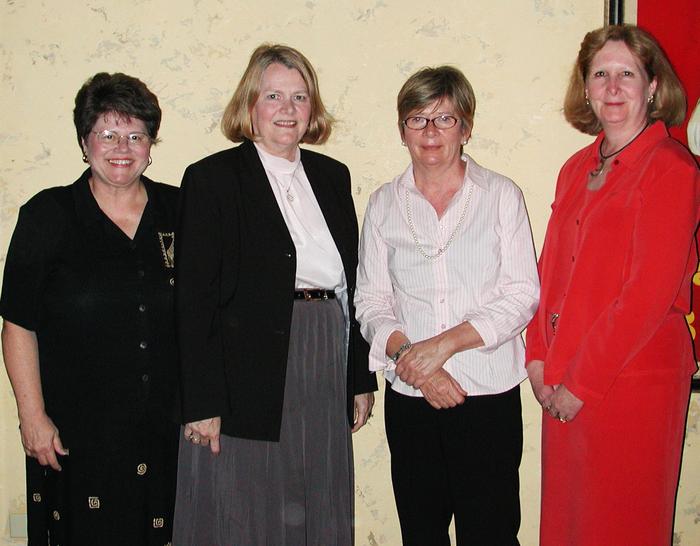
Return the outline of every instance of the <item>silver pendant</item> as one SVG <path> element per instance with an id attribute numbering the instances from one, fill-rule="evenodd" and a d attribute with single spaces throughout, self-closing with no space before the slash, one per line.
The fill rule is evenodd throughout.
<path id="1" fill-rule="evenodd" d="M 589 173 L 591 177 L 596 177 L 600 175 L 604 168 L 604 161 L 600 161 L 597 167 L 591 171 Z"/>
<path id="2" fill-rule="evenodd" d="M 288 191 L 286 193 L 286 197 L 288 201 L 288 202 L 292 203 L 294 200 L 295 199 L 293 195 Z"/>

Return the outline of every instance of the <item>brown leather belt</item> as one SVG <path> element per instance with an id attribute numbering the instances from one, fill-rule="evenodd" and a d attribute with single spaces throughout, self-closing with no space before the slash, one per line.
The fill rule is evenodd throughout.
<path id="1" fill-rule="evenodd" d="M 297 300 L 313 301 L 322 300 L 335 299 L 336 295 L 333 290 L 319 289 L 298 289 L 294 291 L 294 299 Z"/>

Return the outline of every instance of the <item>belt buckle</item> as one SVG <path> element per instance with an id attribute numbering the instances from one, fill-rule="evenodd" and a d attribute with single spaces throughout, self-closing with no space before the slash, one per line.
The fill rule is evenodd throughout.
<path id="1" fill-rule="evenodd" d="M 312 296 L 309 290 L 305 288 L 304 290 L 303 288 L 304 296 L 304 300 L 307 301 L 312 301 Z"/>

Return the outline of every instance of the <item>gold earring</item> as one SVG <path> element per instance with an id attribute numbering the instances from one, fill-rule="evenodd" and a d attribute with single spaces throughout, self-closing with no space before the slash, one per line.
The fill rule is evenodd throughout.
<path id="1" fill-rule="evenodd" d="M 84 152 L 82 156 L 82 161 L 87 164 L 88 163 L 89 163 L 87 156 Z"/>

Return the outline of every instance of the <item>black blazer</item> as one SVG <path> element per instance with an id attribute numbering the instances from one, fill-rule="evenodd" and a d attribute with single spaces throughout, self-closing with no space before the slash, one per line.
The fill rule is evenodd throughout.
<path id="1" fill-rule="evenodd" d="M 239 146 L 214 154 L 186 168 L 181 187 L 179 219 L 176 235 L 176 312 L 181 371 L 182 418 L 184 423 L 216 416 L 222 416 L 222 433 L 230 436 L 271 441 L 279 441 L 296 267 L 295 248 L 254 145 L 247 140 Z M 348 357 L 348 418 L 353 421 L 353 395 L 376 390 L 376 378 L 368 371 L 368 346 L 360 334 L 353 304 L 357 263 L 358 232 L 348 169 L 341 163 L 315 152 L 301 150 L 301 160 L 342 260 L 347 281 L 351 320 Z"/>

